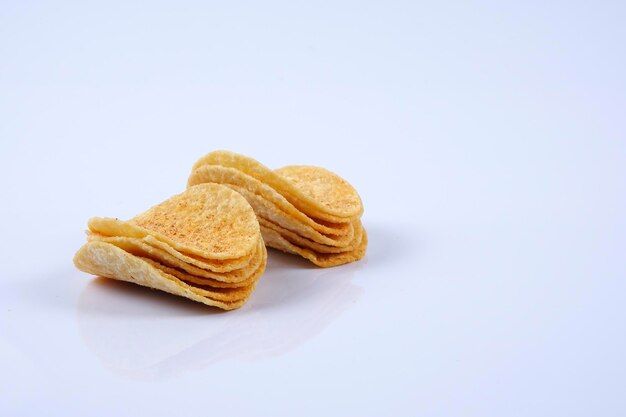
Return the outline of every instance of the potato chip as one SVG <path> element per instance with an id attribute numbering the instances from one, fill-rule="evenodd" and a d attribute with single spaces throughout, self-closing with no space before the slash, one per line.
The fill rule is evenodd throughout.
<path id="1" fill-rule="evenodd" d="M 262 232 L 265 227 L 279 233 L 282 237 L 295 245 L 321 253 L 337 253 L 348 252 L 358 247 L 361 241 L 363 229 L 359 220 L 355 221 L 355 233 L 352 240 L 343 246 L 329 246 L 310 240 L 291 231 L 283 228 L 271 222 L 259 217 L 259 221 Z"/>
<path id="2" fill-rule="evenodd" d="M 208 154 L 196 162 L 188 181 L 188 186 L 209 182 L 224 184 L 244 196 L 256 213 L 266 245 L 305 257 L 320 266 L 334 266 L 360 259 L 366 251 L 367 237 L 360 220 L 363 210 L 361 199 L 355 189 L 345 180 L 327 169 L 311 166 L 287 166 L 273 171 L 251 158 L 225 151 L 217 151 Z"/>
<path id="3" fill-rule="evenodd" d="M 301 179 L 311 173 L 311 169 L 299 170 L 286 170 L 287 177 L 280 173 L 271 170 L 252 158 L 226 151 L 215 151 L 204 156 L 194 164 L 192 172 L 203 166 L 212 165 L 234 168 L 266 184 L 274 189 L 300 210 L 307 213 L 318 213 L 320 219 L 336 222 L 340 222 L 342 218 L 359 217 L 362 213 L 362 205 L 357 193 L 346 181 L 326 170 L 315 177 L 315 181 L 310 181 L 311 177 L 303 181 L 294 181 L 291 174 Z M 324 197 L 317 199 L 323 192 L 333 190 Z M 338 197 L 337 202 L 332 199 Z"/>
<path id="4" fill-rule="evenodd" d="M 137 257 L 169 277 L 177 278 L 182 283 L 189 286 L 191 291 L 197 294 L 214 300 L 226 302 L 234 302 L 248 299 L 256 286 L 257 280 L 254 280 L 254 283 L 246 287 L 225 288 L 213 287 L 206 285 L 201 285 L 190 283 L 180 279 L 174 275 L 167 272 L 161 268 L 159 264 L 145 258 Z"/>
<path id="5" fill-rule="evenodd" d="M 213 289 L 217 288 L 228 289 L 240 289 L 245 292 L 246 291 L 252 292 L 260 276 L 263 272 L 266 266 L 267 259 L 265 247 L 263 244 L 263 256 L 258 257 L 262 260 L 259 264 L 243 282 L 235 283 L 236 287 L 232 283 L 228 283 L 191 274 L 188 272 L 178 268 L 172 267 L 162 264 L 155 260 L 150 258 L 141 258 L 145 261 L 157 268 L 197 288 L 208 288 Z M 240 285 L 244 283 L 246 285 Z"/>
<path id="6" fill-rule="evenodd" d="M 205 282 L 212 286 L 225 288 L 242 287 L 247 286 L 251 283 L 250 278 L 266 257 L 265 248 L 262 239 L 260 239 L 254 256 L 248 265 L 243 268 L 221 273 L 201 268 L 187 263 L 172 255 L 168 252 L 147 243 L 142 239 L 117 236 L 112 237 L 91 233 L 87 236 L 89 241 L 100 241 L 112 244 L 134 255 L 152 259 L 159 263 L 169 267 L 181 269 L 194 276 L 196 276 L 204 280 L 198 284 Z"/>
<path id="7" fill-rule="evenodd" d="M 259 220 L 263 218 L 281 227 L 308 239 L 324 245 L 340 247 L 345 246 L 354 240 L 354 227 L 352 222 L 346 235 L 336 236 L 325 235 L 305 224 L 299 222 L 288 215 L 273 204 L 260 196 L 242 187 L 226 184 L 228 186 L 243 195 L 253 208 Z"/>
<path id="8" fill-rule="evenodd" d="M 207 259 L 196 256 L 192 254 L 186 254 L 179 251 L 165 242 L 150 235 L 148 231 L 145 231 L 127 222 L 118 219 L 108 218 L 100 218 L 97 217 L 89 219 L 88 224 L 90 231 L 98 235 L 113 237 L 127 237 L 135 239 L 139 239 L 152 246 L 160 249 L 179 259 L 184 262 L 194 265 L 200 268 L 216 272 L 229 272 L 243 267 L 247 265 L 254 252 L 241 258 L 231 259 Z"/>
<path id="9" fill-rule="evenodd" d="M 253 209 L 241 195 L 225 186 L 217 184 L 203 184 L 188 189 L 128 221 L 108 218 L 94 218 L 89 221 L 88 242 L 80 248 L 74 259 L 75 265 L 81 270 L 106 277 L 135 283 L 185 297 L 212 306 L 228 310 L 240 307 L 249 298 L 266 266 L 267 253 Z"/>
<path id="10" fill-rule="evenodd" d="M 349 219 L 341 219 L 339 223 L 330 223 L 311 218 L 305 213 L 301 211 L 288 201 L 280 194 L 275 190 L 260 181 L 233 168 L 210 165 L 203 165 L 193 171 L 188 181 L 188 186 L 211 182 L 226 185 L 233 185 L 247 190 L 261 197 L 272 204 L 287 215 L 299 222 L 306 225 L 323 234 L 340 236 L 350 232 L 351 223 Z"/>
<path id="11" fill-rule="evenodd" d="M 267 246 L 280 250 L 284 252 L 299 255 L 307 259 L 316 265 L 322 267 L 332 267 L 360 260 L 365 254 L 368 242 L 366 231 L 363 228 L 362 238 L 358 247 L 351 251 L 335 254 L 326 254 L 318 253 L 309 249 L 303 248 L 293 244 L 284 238 L 276 231 L 262 227 L 261 230 Z"/>
<path id="12" fill-rule="evenodd" d="M 213 297 L 202 295 L 196 289 L 173 276 L 165 273 L 139 258 L 109 243 L 93 241 L 88 242 L 79 249 L 74 258 L 75 265 L 81 270 L 99 276 L 130 282 L 190 299 L 211 306 L 227 310 L 231 310 L 240 307 L 246 302 L 247 298 L 245 297 L 232 301 L 219 300 Z"/>
<path id="13" fill-rule="evenodd" d="M 119 236 L 140 237 L 151 236 L 167 244 L 182 253 L 212 260 L 223 260 L 241 258 L 251 253 L 256 246 L 259 230 L 254 211 L 241 195 L 226 187 L 216 184 L 202 184 L 201 186 L 188 188 L 185 192 L 170 198 L 119 226 L 124 229 L 114 233 Z"/>
<path id="14" fill-rule="evenodd" d="M 354 188 L 344 179 L 330 171 L 324 168 L 312 166 L 287 166 L 273 171 L 286 179 L 299 191 L 298 199 L 302 195 L 306 196 L 311 200 L 322 206 L 339 217 L 348 218 L 360 217 L 364 211 L 360 197 Z M 315 210 L 309 213 L 315 213 Z M 341 215 L 336 213 L 344 213 Z"/>
<path id="15" fill-rule="evenodd" d="M 211 298 L 222 301 L 234 301 L 249 297 L 255 287 L 258 280 L 257 279 L 253 279 L 251 284 L 245 287 L 226 288 L 220 287 L 214 287 L 208 284 L 198 284 L 184 280 L 188 275 L 176 269 L 167 267 L 149 258 L 138 258 L 146 262 L 155 268 L 160 270 L 165 273 L 175 277 L 184 283 L 188 284 L 195 293 Z"/>

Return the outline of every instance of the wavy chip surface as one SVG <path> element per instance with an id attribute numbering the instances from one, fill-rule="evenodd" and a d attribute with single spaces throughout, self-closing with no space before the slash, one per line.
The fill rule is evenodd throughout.
<path id="1" fill-rule="evenodd" d="M 216 151 L 208 154 L 196 162 L 188 181 L 188 186 L 211 182 L 223 184 L 240 193 L 252 207 L 257 216 L 266 245 L 287 252 L 297 254 L 322 267 L 336 266 L 361 259 L 365 254 L 367 247 L 367 236 L 360 220 L 363 210 L 361 198 L 352 185 L 336 174 L 322 167 L 298 165 L 287 166 L 273 171 L 252 158 L 226 151 Z"/>
<path id="2" fill-rule="evenodd" d="M 212 306 L 228 310 L 240 307 L 249 297 L 266 267 L 267 253 L 255 213 L 244 197 L 226 186 L 212 183 L 196 185 L 157 205 L 128 221 L 110 218 L 92 218 L 89 222 L 88 242 L 75 254 L 74 263 L 79 269 L 92 274 L 135 283 L 181 296 Z"/>
<path id="3" fill-rule="evenodd" d="M 316 167 L 305 167 L 308 175 L 311 170 L 320 169 L 326 171 L 320 175 L 325 177 L 321 184 L 316 182 L 319 177 L 310 176 L 305 187 L 309 191 L 320 185 L 327 187 L 329 178 L 332 184 L 340 183 L 342 192 L 351 189 L 349 199 L 351 199 L 356 195 L 357 199 L 353 204 L 343 204 L 339 201 L 344 201 L 345 196 L 340 196 L 340 200 L 335 201 L 331 200 L 338 195 L 332 192 L 328 199 L 317 200 L 310 192 L 302 192 L 302 182 L 298 183 L 299 179 L 303 179 L 305 172 L 298 172 L 295 180 L 269 168 L 254 159 L 228 151 L 216 151 L 208 154 L 195 163 L 192 172 L 204 165 L 213 165 L 234 168 L 268 185 L 282 195 L 294 205 L 305 212 L 318 212 L 321 218 L 327 218 L 331 221 L 340 221 L 344 218 L 362 215 L 362 205 L 357 193 L 347 182 L 329 171 Z M 288 169 L 294 167 L 286 167 L 288 175 L 294 173 Z"/>

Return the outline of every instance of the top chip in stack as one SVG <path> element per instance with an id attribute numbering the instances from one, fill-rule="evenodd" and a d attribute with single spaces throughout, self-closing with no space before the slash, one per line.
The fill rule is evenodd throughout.
<path id="1" fill-rule="evenodd" d="M 195 163 L 188 181 L 188 188 L 205 183 L 217 183 L 222 184 L 240 193 L 252 206 L 257 216 L 266 245 L 286 252 L 300 255 L 320 267 L 331 267 L 359 260 L 364 256 L 367 246 L 367 235 L 360 221 L 363 210 L 361 199 L 355 189 L 344 179 L 326 169 L 313 166 L 287 166 L 273 171 L 252 158 L 226 151 L 216 151 L 208 154 Z"/>
<path id="2" fill-rule="evenodd" d="M 184 192 L 165 201 L 128 221 L 110 218 L 93 218 L 89 220 L 88 241 L 75 255 L 74 262 L 79 269 L 97 275 L 131 282 L 185 297 L 205 304 L 229 310 L 242 306 L 247 300 L 265 269 L 267 257 L 258 222 L 252 208 L 241 195 L 226 187 L 218 184 L 203 184 L 188 189 Z"/>

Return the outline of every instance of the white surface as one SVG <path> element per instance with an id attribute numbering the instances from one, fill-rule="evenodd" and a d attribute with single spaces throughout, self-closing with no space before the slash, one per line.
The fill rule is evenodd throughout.
<path id="1" fill-rule="evenodd" d="M 624 2 L 501 2 L 338 4 L 233 4 L 227 8 L 182 2 L 175 5 L 119 3 L 5 2 L 0 5 L 0 213 L 2 220 L 0 302 L 0 415 L 147 415 L 384 416 L 624 416 L 625 360 L 625 117 L 626 104 Z M 249 304 L 237 312 L 222 313 L 138 287 L 97 280 L 74 269 L 70 259 L 83 241 L 87 218 L 96 215 L 127 218 L 183 189 L 190 167 L 197 158 L 212 149 L 229 149 L 253 156 L 271 167 L 307 163 L 324 166 L 347 178 L 362 194 L 371 246 L 363 262 L 327 270 L 312 268 L 295 258 L 271 252 L 268 268 Z"/>

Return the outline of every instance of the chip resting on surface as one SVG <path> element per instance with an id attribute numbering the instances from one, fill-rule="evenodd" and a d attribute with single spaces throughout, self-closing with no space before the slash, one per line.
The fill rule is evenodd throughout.
<path id="1" fill-rule="evenodd" d="M 188 181 L 188 188 L 205 183 L 220 183 L 238 192 L 249 202 L 257 216 L 265 243 L 269 247 L 302 256 L 320 267 L 331 267 L 359 260 L 366 254 L 368 239 L 360 219 L 363 213 L 362 201 L 355 189 L 343 178 L 324 168 L 312 166 L 288 166 L 274 170 L 249 157 L 226 151 L 214 151 L 199 159 L 194 165 Z"/>
<path id="2" fill-rule="evenodd" d="M 191 299 L 212 306 L 228 310 L 238 308 L 245 303 L 255 287 L 266 266 L 267 254 L 259 225 L 252 207 L 240 194 L 223 185 L 209 183 L 196 186 L 157 205 L 128 221 L 108 218 L 93 218 L 89 221 L 88 242 L 75 254 L 74 263 L 82 271 L 101 276 L 135 283 Z"/>

